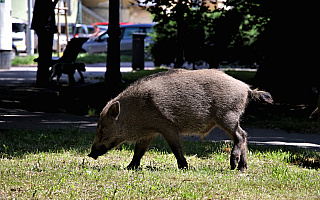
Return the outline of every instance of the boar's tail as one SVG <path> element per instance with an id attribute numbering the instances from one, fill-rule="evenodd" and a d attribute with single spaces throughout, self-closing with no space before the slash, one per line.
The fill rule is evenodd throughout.
<path id="1" fill-rule="evenodd" d="M 251 99 L 258 100 L 262 99 L 266 102 L 271 104 L 273 103 L 273 99 L 270 93 L 264 91 L 260 91 L 257 89 L 253 89 L 255 90 L 249 90 L 249 97 L 250 95 Z"/>

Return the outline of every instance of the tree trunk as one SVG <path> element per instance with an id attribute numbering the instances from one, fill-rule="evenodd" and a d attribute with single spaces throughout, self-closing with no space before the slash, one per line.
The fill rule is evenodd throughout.
<path id="1" fill-rule="evenodd" d="M 50 73 L 49 69 L 52 64 L 52 53 L 53 37 L 53 33 L 45 31 L 41 32 L 40 31 L 36 31 L 36 33 L 38 37 L 38 50 L 39 54 L 38 63 L 38 68 L 36 78 L 36 85 L 39 87 L 48 87 L 49 85 L 49 81 Z"/>
<path id="2" fill-rule="evenodd" d="M 176 7 L 177 17 L 177 51 L 175 63 L 175 68 L 180 68 L 183 66 L 184 62 L 184 38 L 183 40 L 185 33 L 186 35 L 184 26 L 185 27 L 183 19 L 184 17 L 184 8 L 182 2 L 182 0 L 179 0 L 179 1 Z"/>
<path id="3" fill-rule="evenodd" d="M 306 17 L 299 20 L 300 24 L 290 18 L 283 21 L 279 20 L 278 24 L 274 27 L 280 27 L 277 31 L 276 37 L 271 37 L 271 23 L 270 28 L 264 35 L 264 42 L 261 46 L 265 52 L 261 55 L 265 55 L 263 62 L 259 67 L 253 82 L 254 86 L 267 90 L 274 98 L 275 102 L 307 104 L 314 106 L 317 105 L 318 93 L 320 86 L 317 70 L 317 51 L 315 51 L 309 46 L 317 44 L 311 34 L 316 32 L 314 31 L 310 31 L 306 32 L 305 30 L 309 28 L 309 25 L 303 23 L 311 18 Z M 296 11 L 291 11 L 286 17 L 294 16 Z"/>
<path id="4" fill-rule="evenodd" d="M 107 68 L 105 75 L 105 81 L 109 90 L 111 97 L 115 97 L 119 92 L 119 85 L 121 81 L 120 62 L 120 33 L 121 35 L 119 24 L 119 0 L 111 0 L 113 1 L 109 1 L 109 15 L 110 17 L 108 31 L 109 38 L 108 39 L 107 62 L 106 66 Z"/>

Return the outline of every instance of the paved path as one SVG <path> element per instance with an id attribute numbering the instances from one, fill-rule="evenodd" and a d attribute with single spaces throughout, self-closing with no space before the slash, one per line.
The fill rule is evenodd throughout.
<path id="1" fill-rule="evenodd" d="M 0 108 L 0 130 L 15 129 L 48 129 L 46 128 L 54 129 L 69 128 L 95 132 L 98 119 L 98 117 L 83 116 L 59 113 L 30 112 L 28 111 L 17 109 L 6 109 Z M 320 135 L 297 133 L 291 133 L 281 130 L 267 129 L 249 128 L 243 127 L 248 133 L 248 142 L 261 145 L 278 145 L 295 146 L 312 149 L 320 152 Z M 227 135 L 220 129 L 216 128 L 205 138 L 206 140 L 217 141 L 230 141 Z M 199 138 L 195 137 L 193 138 L 197 139 Z"/>
<path id="2" fill-rule="evenodd" d="M 21 85 L 21 84 L 26 85 L 33 85 L 36 81 L 36 76 L 37 66 L 14 66 L 9 69 L 0 69 L 0 85 L 12 86 Z M 99 77 L 104 77 L 106 69 L 106 63 L 95 63 L 93 64 L 86 64 L 86 72 L 83 73 L 86 82 L 93 83 L 100 82 Z M 130 62 L 121 62 L 121 72 L 131 72 L 132 70 Z M 149 62 L 145 62 L 145 69 L 155 69 L 153 62 L 147 61 Z M 61 78 L 61 82 L 67 82 L 68 78 L 64 73 Z M 80 79 L 80 75 L 76 72 L 74 76 L 76 80 Z"/>

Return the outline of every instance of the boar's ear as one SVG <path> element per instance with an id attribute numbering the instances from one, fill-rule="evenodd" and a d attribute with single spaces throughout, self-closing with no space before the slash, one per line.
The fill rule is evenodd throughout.
<path id="1" fill-rule="evenodd" d="M 107 114 L 113 118 L 114 120 L 118 120 L 118 119 L 120 112 L 120 103 L 121 102 L 117 101 L 113 103 L 112 104 L 109 108 Z"/>

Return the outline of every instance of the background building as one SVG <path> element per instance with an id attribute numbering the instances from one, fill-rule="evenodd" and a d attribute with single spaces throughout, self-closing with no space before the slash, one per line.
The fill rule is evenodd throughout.
<path id="1" fill-rule="evenodd" d="M 82 0 L 82 17 L 83 23 L 88 24 L 90 24 L 99 21 L 109 21 L 109 0 Z M 152 21 L 151 15 L 146 11 L 141 9 L 138 5 L 132 5 L 133 0 L 120 0 L 120 21 L 124 22 L 143 23 L 151 23 Z"/>
<path id="2" fill-rule="evenodd" d="M 60 7 L 63 7 L 63 3 L 66 2 L 68 6 L 68 23 L 74 23 L 91 24 L 97 22 L 109 22 L 109 0 L 60 0 Z M 150 14 L 136 5 L 131 4 L 132 0 L 120 0 L 120 21 L 124 22 L 143 23 L 151 23 L 152 19 Z M 28 19 L 28 5 L 27 7 L 28 0 L 12 0 L 12 17 L 24 20 L 26 23 Z M 60 18 L 60 22 L 64 22 L 64 17 L 63 14 Z M 35 0 L 31 0 L 33 5 Z"/>

